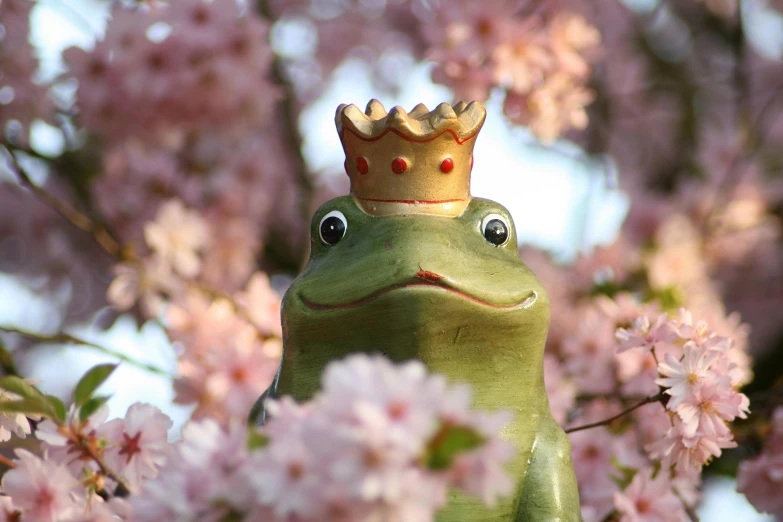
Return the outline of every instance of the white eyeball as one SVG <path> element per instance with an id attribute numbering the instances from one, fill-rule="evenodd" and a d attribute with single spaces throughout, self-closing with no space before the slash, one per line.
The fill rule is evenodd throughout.
<path id="1" fill-rule="evenodd" d="M 510 232 L 511 228 L 506 218 L 498 213 L 492 213 L 485 216 L 481 222 L 480 229 L 482 234 L 488 242 L 494 246 L 500 246 L 506 243 L 511 235 Z"/>
<path id="2" fill-rule="evenodd" d="M 319 233 L 321 241 L 325 244 L 329 245 L 333 245 L 339 242 L 344 236 L 348 227 L 348 223 L 344 214 L 337 210 L 333 210 L 325 215 L 321 220 L 319 227 Z"/>

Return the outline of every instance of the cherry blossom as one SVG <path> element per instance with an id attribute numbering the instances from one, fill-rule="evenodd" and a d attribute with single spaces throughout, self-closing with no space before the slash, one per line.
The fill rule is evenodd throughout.
<path id="1" fill-rule="evenodd" d="M 710 462 L 713 458 L 721 455 L 722 449 L 736 447 L 736 443 L 731 439 L 731 435 L 726 430 L 720 430 L 710 437 L 701 433 L 690 436 L 686 434 L 684 424 L 679 418 L 675 418 L 672 426 L 668 431 L 663 439 L 648 444 L 646 448 L 652 459 L 661 460 L 665 466 L 676 466 L 684 472 L 690 469 L 699 469 Z"/>
<path id="2" fill-rule="evenodd" d="M 79 481 L 71 474 L 65 466 L 46 458 L 40 458 L 26 450 L 18 449 L 16 453 L 18 458 L 17 467 L 6 472 L 2 479 L 2 490 L 11 497 L 14 507 L 22 511 L 25 520 L 33 522 L 55 522 L 77 513 L 79 509 L 71 492 Z"/>
<path id="3" fill-rule="evenodd" d="M 210 237 L 206 224 L 198 214 L 187 210 L 179 200 L 171 200 L 160 207 L 156 220 L 146 225 L 144 229 L 144 233 L 147 244 L 164 260 L 170 262 L 173 269 L 184 277 L 192 277 L 197 275 L 201 268 L 201 263 L 198 253 L 206 246 Z"/>
<path id="4" fill-rule="evenodd" d="M 737 476 L 737 489 L 746 495 L 753 506 L 760 511 L 780 516 L 783 512 L 783 500 L 780 493 L 783 482 L 783 408 L 779 407 L 774 411 L 769 428 L 770 432 L 765 442 L 761 454 L 740 464 Z"/>
<path id="5" fill-rule="evenodd" d="M 109 414 L 109 408 L 104 405 L 84 421 L 80 421 L 78 409 L 72 406 L 69 410 L 65 423 L 61 426 L 49 419 L 43 420 L 38 426 L 35 433 L 36 438 L 42 441 L 48 457 L 58 462 L 66 464 L 74 475 L 79 476 L 97 472 L 97 464 L 89 453 L 84 451 L 82 444 L 86 446 L 97 453 L 102 453 L 105 441 L 101 439 L 97 432 L 104 424 Z"/>
<path id="6" fill-rule="evenodd" d="M 693 436 L 699 430 L 709 436 L 716 436 L 728 434 L 728 429 L 725 423 L 732 421 L 737 417 L 746 418 L 747 412 L 747 398 L 742 395 L 719 383 L 701 386 L 695 393 L 691 394 L 678 406 L 677 411 L 684 424 L 684 435 Z"/>
<path id="7" fill-rule="evenodd" d="M 114 419 L 101 426 L 98 432 L 99 436 L 104 437 L 108 442 L 105 455 L 106 462 L 115 470 L 128 480 L 130 487 L 136 490 L 141 486 L 143 479 L 157 476 L 159 467 L 164 464 L 169 453 L 168 432 L 173 422 L 157 408 L 151 405 L 138 403 L 131 406 L 123 419 Z"/>
<path id="8" fill-rule="evenodd" d="M 652 469 L 644 469 L 637 472 L 630 484 L 621 492 L 615 493 L 614 500 L 615 506 L 620 515 L 620 522 L 655 522 L 674 521 L 686 522 L 688 519 L 680 501 L 672 490 L 672 485 L 663 472 L 654 477 Z"/>
<path id="9" fill-rule="evenodd" d="M 431 520 L 432 513 L 446 502 L 446 487 L 452 485 L 479 496 L 488 504 L 494 503 L 498 497 L 510 493 L 513 486 L 503 467 L 517 452 L 497 435 L 510 419 L 506 413 L 485 414 L 468 409 L 470 396 L 463 387 L 449 388 L 442 376 L 428 375 L 421 362 L 412 361 L 395 366 L 385 358 L 354 354 L 341 362 L 331 363 L 324 372 L 322 389 L 309 406 L 299 406 L 288 400 L 267 400 L 267 412 L 271 418 L 265 428 L 271 443 L 252 457 L 250 480 L 255 484 L 260 502 L 270 504 L 279 517 L 294 515 L 308 520 L 324 510 L 359 510 L 367 515 L 409 520 Z M 459 455 L 443 470 L 427 468 L 425 458 L 433 441 L 441 440 L 437 433 L 459 428 L 473 430 L 481 441 L 479 447 Z"/>
<path id="10" fill-rule="evenodd" d="M 703 346 L 699 346 L 692 342 L 687 342 L 684 347 L 684 355 L 681 361 L 676 359 L 672 353 L 665 354 L 665 362 L 661 362 L 658 366 L 658 370 L 664 377 L 655 380 L 658 385 L 667 388 L 665 392 L 672 397 L 667 406 L 674 411 L 685 400 L 703 386 L 708 378 L 718 379 L 716 375 L 710 371 L 710 366 L 721 356 L 719 352 L 706 350 Z"/>
<path id="11" fill-rule="evenodd" d="M 644 350 L 652 350 L 659 343 L 670 342 L 676 340 L 676 334 L 671 323 L 666 314 L 660 314 L 655 322 L 651 322 L 648 316 L 642 316 L 633 321 L 632 328 L 628 329 L 624 328 L 618 328 L 616 334 L 617 340 L 621 343 L 618 351 L 621 352 L 634 348 L 641 348 Z"/>

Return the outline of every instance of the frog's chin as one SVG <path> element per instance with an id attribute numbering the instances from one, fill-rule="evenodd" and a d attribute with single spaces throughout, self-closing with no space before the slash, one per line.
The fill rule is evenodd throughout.
<path id="1" fill-rule="evenodd" d="M 498 309 L 523 309 L 531 307 L 536 302 L 538 295 L 536 291 L 531 291 L 520 301 L 516 303 L 508 305 L 502 305 L 490 302 L 464 292 L 458 289 L 448 286 L 431 282 L 416 281 L 397 285 L 381 289 L 357 300 L 347 303 L 334 305 L 318 303 L 313 302 L 300 294 L 300 297 L 304 305 L 311 310 L 322 311 L 342 310 L 358 307 L 375 299 L 385 294 L 412 288 L 423 287 L 437 291 L 445 291 L 482 306 Z"/>

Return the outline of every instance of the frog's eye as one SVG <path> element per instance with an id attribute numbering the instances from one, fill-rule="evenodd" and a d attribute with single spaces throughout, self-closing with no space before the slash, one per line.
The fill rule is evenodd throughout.
<path id="1" fill-rule="evenodd" d="M 347 220 L 343 213 L 337 210 L 333 210 L 325 215 L 321 220 L 319 227 L 319 232 L 321 240 L 328 245 L 333 245 L 340 241 L 345 235 L 348 225 Z"/>
<path id="2" fill-rule="evenodd" d="M 493 213 L 483 217 L 481 224 L 481 231 L 487 241 L 494 246 L 500 246 L 506 243 L 510 235 L 510 227 L 506 218 L 499 214 Z"/>

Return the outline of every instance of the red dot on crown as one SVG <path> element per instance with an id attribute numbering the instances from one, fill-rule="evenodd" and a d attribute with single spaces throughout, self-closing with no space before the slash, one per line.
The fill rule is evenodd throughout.
<path id="1" fill-rule="evenodd" d="M 407 164 L 405 160 L 401 158 L 395 158 L 392 163 L 392 171 L 396 174 L 402 174 L 407 168 Z"/>
<path id="2" fill-rule="evenodd" d="M 356 160 L 356 167 L 358 171 L 361 175 L 365 175 L 367 174 L 369 170 L 369 166 L 367 160 L 363 157 L 359 156 Z"/>
<path id="3" fill-rule="evenodd" d="M 454 166 L 454 162 L 451 158 L 447 158 L 442 161 L 440 168 L 443 173 L 447 173 L 451 172 Z"/>

